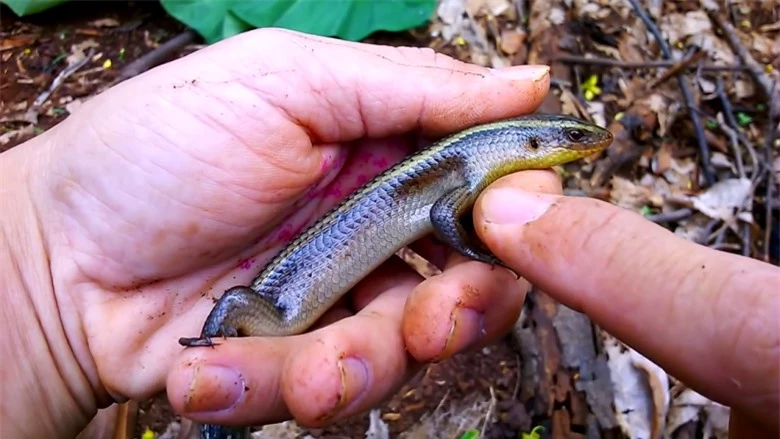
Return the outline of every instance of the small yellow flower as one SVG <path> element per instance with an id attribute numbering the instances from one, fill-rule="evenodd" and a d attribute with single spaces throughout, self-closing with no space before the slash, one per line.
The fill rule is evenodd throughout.
<path id="1" fill-rule="evenodd" d="M 155 433 L 151 430 L 148 428 L 146 428 L 144 432 L 142 434 L 141 439 L 155 439 Z"/>
<path id="2" fill-rule="evenodd" d="M 598 86 L 598 77 L 595 75 L 591 75 L 581 86 L 581 90 L 583 90 L 585 99 L 589 101 L 593 100 L 597 96 L 603 91 Z"/>
<path id="3" fill-rule="evenodd" d="M 111 68 L 112 64 L 112 62 L 110 59 L 106 59 L 103 64 L 102 66 L 104 69 L 108 69 Z"/>

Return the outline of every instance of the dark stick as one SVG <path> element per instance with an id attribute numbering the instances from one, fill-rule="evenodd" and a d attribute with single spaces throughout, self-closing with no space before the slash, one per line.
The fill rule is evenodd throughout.
<path id="1" fill-rule="evenodd" d="M 178 50 L 195 40 L 197 36 L 193 30 L 188 29 L 157 47 L 129 64 L 122 69 L 120 75 L 113 81 L 113 85 L 138 75 L 164 62 L 174 54 Z"/>
<path id="2" fill-rule="evenodd" d="M 689 217 L 695 212 L 689 208 L 683 208 L 673 211 L 660 213 L 652 215 L 647 216 L 646 219 L 656 223 L 663 223 L 676 222 Z"/>
<path id="3" fill-rule="evenodd" d="M 772 210 L 773 206 L 774 174 L 773 170 L 771 169 L 773 161 L 773 146 L 779 133 L 775 129 L 775 120 L 778 115 L 778 106 L 769 105 L 768 112 L 767 128 L 763 144 L 767 178 L 766 182 L 767 186 L 765 197 L 766 221 L 764 241 L 763 258 L 766 262 L 770 262 L 770 244 L 772 228 L 773 214 Z M 776 82 L 772 87 L 777 87 Z M 772 94 L 776 91 L 772 89 Z"/>
<path id="4" fill-rule="evenodd" d="M 703 127 L 698 114 L 694 108 L 693 96 L 687 83 L 683 76 L 677 75 L 678 83 L 684 98 L 685 103 L 696 132 L 698 146 L 702 171 L 706 184 L 709 186 L 715 183 L 715 178 L 710 161 L 710 151 L 705 136 Z M 664 39 L 660 31 L 643 7 L 639 4 L 638 0 L 628 0 L 639 16 L 657 41 L 663 54 L 666 59 L 673 59 L 672 53 L 668 44 Z"/>
<path id="5" fill-rule="evenodd" d="M 670 79 L 670 78 L 678 75 L 681 71 L 686 69 L 706 55 L 706 51 L 699 51 L 677 63 L 672 66 L 660 77 L 654 80 L 648 85 L 648 89 L 653 89 Z"/>
<path id="6" fill-rule="evenodd" d="M 612 67 L 624 69 L 648 69 L 671 68 L 679 64 L 684 64 L 685 61 L 679 62 L 663 60 L 658 60 L 643 62 L 626 62 L 608 58 L 598 57 L 586 57 L 570 55 L 563 55 L 556 58 L 552 61 L 556 61 L 569 64 L 579 64 Z M 684 65 L 684 69 L 699 69 L 703 71 L 746 71 L 747 67 L 740 65 L 733 66 L 711 65 L 689 65 Z"/>

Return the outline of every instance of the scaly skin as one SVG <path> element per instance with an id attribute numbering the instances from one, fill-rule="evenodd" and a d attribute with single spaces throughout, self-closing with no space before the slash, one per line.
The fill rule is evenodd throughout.
<path id="1" fill-rule="evenodd" d="M 490 264 L 503 265 L 501 261 L 471 241 L 459 219 L 470 210 L 482 190 L 500 177 L 522 170 L 548 168 L 582 158 L 606 148 L 612 141 L 612 134 L 603 128 L 571 117 L 548 115 L 533 115 L 476 126 L 448 137 L 413 155 L 384 172 L 358 190 L 296 238 L 265 267 L 249 286 L 236 286 L 226 291 L 207 318 L 199 338 L 181 338 L 180 343 L 186 346 L 210 346 L 212 337 L 279 336 L 302 333 L 358 282 L 403 247 L 431 233 L 465 256 Z M 200 432 L 203 439 L 237 439 L 245 437 L 245 429 L 204 426 Z"/>

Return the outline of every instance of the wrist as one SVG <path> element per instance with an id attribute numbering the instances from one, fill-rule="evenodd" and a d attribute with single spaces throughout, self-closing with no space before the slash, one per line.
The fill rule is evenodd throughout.
<path id="1" fill-rule="evenodd" d="M 36 165 L 45 159 L 49 145 L 40 137 L 0 155 L 0 184 L 2 188 L 4 213 L 0 222 L 0 270 L 3 274 L 0 281 L 0 328 L 6 340 L 1 349 L 3 353 L 2 398 L 11 402 L 0 407 L 4 436 L 13 437 L 74 437 L 97 411 L 96 374 L 88 374 L 82 366 L 93 362 L 79 361 L 88 358 L 88 350 L 69 296 L 57 292 L 51 269 L 52 261 L 46 239 L 46 222 L 55 219 L 55 213 L 39 209 L 37 196 L 42 192 L 36 190 L 47 177 Z"/>

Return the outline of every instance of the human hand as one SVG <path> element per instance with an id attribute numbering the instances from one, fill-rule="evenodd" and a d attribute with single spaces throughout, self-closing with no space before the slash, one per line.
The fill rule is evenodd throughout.
<path id="1" fill-rule="evenodd" d="M 321 425 L 373 406 L 391 394 L 424 362 L 445 358 L 468 347 L 485 345 L 510 329 L 518 315 L 528 284 L 506 271 L 451 255 L 439 259 L 446 273 L 426 281 L 395 259 L 359 284 L 349 298 L 323 318 L 321 324 L 336 322 L 324 329 L 296 337 L 231 339 L 212 349 L 181 349 L 177 338 L 197 334 L 216 297 L 233 285 L 246 284 L 289 238 L 361 184 L 414 149 L 414 134 L 438 137 L 473 124 L 531 112 L 547 93 L 549 80 L 547 68 L 522 67 L 498 71 L 461 63 L 428 50 L 368 46 L 274 30 L 262 30 L 238 36 L 130 80 L 85 103 L 79 111 L 48 132 L 2 155 L 0 175 L 4 187 L 3 250 L 0 264 L 7 273 L 2 290 L 4 357 L 2 411 L 4 437 L 73 437 L 101 406 L 127 399 L 143 399 L 166 388 L 175 410 L 199 422 L 259 424 L 294 417 L 307 425 Z"/>
<path id="2" fill-rule="evenodd" d="M 717 251 L 688 241 L 629 211 L 594 199 L 560 196 L 560 185 L 547 174 L 529 172 L 505 177 L 482 192 L 474 210 L 474 225 L 480 237 L 496 256 L 561 303 L 586 314 L 596 323 L 646 356 L 695 390 L 732 408 L 730 432 L 732 438 L 778 437 L 778 414 L 780 410 L 780 329 L 777 324 L 780 313 L 780 268 L 757 260 Z"/>

